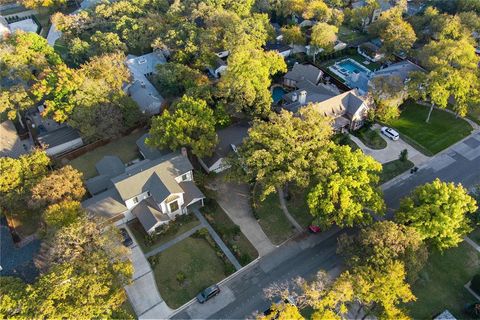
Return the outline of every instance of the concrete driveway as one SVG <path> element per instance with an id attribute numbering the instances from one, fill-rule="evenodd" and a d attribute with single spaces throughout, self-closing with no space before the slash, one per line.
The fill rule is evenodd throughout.
<path id="1" fill-rule="evenodd" d="M 370 155 L 382 164 L 388 162 L 399 159 L 399 155 L 402 150 L 407 149 L 408 151 L 408 159 L 413 162 L 417 167 L 429 160 L 430 158 L 414 148 L 403 140 L 400 134 L 400 139 L 395 142 L 381 134 L 382 138 L 387 142 L 387 147 L 383 149 L 379 150 L 371 149 L 364 145 L 361 140 L 354 136 L 350 134 L 350 138 L 362 149 L 364 153 Z M 371 129 L 379 129 L 382 127 L 376 123 Z"/>
<path id="2" fill-rule="evenodd" d="M 276 248 L 268 238 L 253 215 L 252 211 L 249 186 L 246 184 L 241 184 L 224 181 L 223 176 L 219 175 L 207 186 L 216 192 L 216 199 L 218 203 L 232 220 L 236 224 L 238 225 L 243 233 L 256 249 L 261 257 L 273 251 Z"/>
<path id="3" fill-rule="evenodd" d="M 140 319 L 167 318 L 172 314 L 173 310 L 168 307 L 159 294 L 153 272 L 141 249 L 130 231 L 126 225 L 122 225 L 126 229 L 127 229 L 134 242 L 131 248 L 131 254 L 130 258 L 134 268 L 134 272 L 131 285 L 125 286 L 126 293 L 135 312 Z"/>

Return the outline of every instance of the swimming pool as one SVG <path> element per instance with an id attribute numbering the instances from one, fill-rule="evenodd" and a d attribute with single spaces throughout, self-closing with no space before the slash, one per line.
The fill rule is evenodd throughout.
<path id="1" fill-rule="evenodd" d="M 370 70 L 354 60 L 350 58 L 347 58 L 335 63 L 335 64 L 329 67 L 330 72 L 331 71 L 344 80 L 347 80 L 348 76 L 354 74 L 359 74 L 363 73 L 368 76 L 371 72 Z"/>
<path id="2" fill-rule="evenodd" d="M 274 87 L 272 91 L 272 97 L 273 101 L 275 104 L 279 102 L 282 99 L 283 95 L 287 92 L 281 87 L 277 87 L 279 86 L 275 87 Z"/>

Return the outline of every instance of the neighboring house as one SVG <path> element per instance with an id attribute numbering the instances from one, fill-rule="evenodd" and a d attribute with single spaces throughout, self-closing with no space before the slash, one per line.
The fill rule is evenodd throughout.
<path id="1" fill-rule="evenodd" d="M 379 7 L 373 10 L 372 11 L 370 15 L 365 19 L 363 23 L 364 27 L 365 27 L 374 22 L 378 20 L 382 13 L 391 9 L 402 2 L 402 0 L 377 0 Z M 354 2 L 351 5 L 352 9 L 354 9 L 364 7 L 368 4 L 366 0 L 359 0 Z M 405 10 L 407 9 L 406 7 Z"/>
<path id="2" fill-rule="evenodd" d="M 170 150 L 161 150 L 146 145 L 145 140 L 149 135 L 147 132 L 146 134 L 142 135 L 136 142 L 137 147 L 139 152 L 142 156 L 144 159 L 148 159 L 153 160 L 165 155 L 171 152 Z"/>
<path id="3" fill-rule="evenodd" d="M 299 109 L 308 105 L 312 105 L 315 110 L 326 116 L 332 117 L 334 120 L 333 126 L 336 131 L 340 131 L 345 128 L 351 130 L 357 130 L 363 125 L 369 107 L 366 102 L 355 89 L 342 93 L 334 90 L 333 87 L 322 84 L 315 85 L 308 81 L 303 81 L 298 84 L 297 90 L 284 95 L 282 108 L 297 114 Z"/>
<path id="4" fill-rule="evenodd" d="M 207 69 L 210 74 L 215 78 L 219 78 L 226 72 L 227 66 L 226 62 L 222 59 L 219 57 L 217 57 L 213 65 L 208 67 Z"/>
<path id="5" fill-rule="evenodd" d="M 304 48 L 303 52 L 304 52 L 308 55 L 313 57 L 313 56 L 318 54 L 324 51 L 324 49 L 309 45 L 305 45 Z M 333 50 L 335 51 L 339 51 L 345 49 L 347 46 L 347 44 L 339 40 L 336 40 L 334 44 Z"/>
<path id="6" fill-rule="evenodd" d="M 5 157 L 18 158 L 19 156 L 28 152 L 30 148 L 30 144 L 29 140 L 21 141 L 14 124 L 11 120 L 6 120 L 0 124 L 0 157 Z"/>
<path id="7" fill-rule="evenodd" d="M 371 42 L 367 42 L 362 44 L 357 47 L 357 52 L 364 57 L 369 60 L 373 62 L 377 62 L 384 58 L 385 56 L 380 50 L 379 46 Z"/>
<path id="8" fill-rule="evenodd" d="M 298 88 L 298 82 L 305 80 L 310 82 L 315 85 L 319 82 L 323 75 L 322 71 L 316 67 L 312 65 L 295 64 L 292 69 L 284 75 L 284 79 L 283 84 L 288 87 L 294 88 Z"/>
<path id="9" fill-rule="evenodd" d="M 38 136 L 37 140 L 41 147 L 43 147 L 46 153 L 50 156 L 55 156 L 72 150 L 83 146 L 83 141 L 78 131 L 67 125 L 54 130 L 50 131 Z"/>
<path id="10" fill-rule="evenodd" d="M 217 132 L 218 138 L 218 143 L 212 156 L 199 159 L 200 164 L 204 168 L 207 173 L 214 172 L 218 173 L 228 169 L 228 165 L 225 162 L 225 158 L 232 152 L 236 152 L 236 148 L 242 143 L 243 139 L 247 136 L 249 127 L 248 123 L 238 123 L 229 127 L 222 129 Z"/>
<path id="11" fill-rule="evenodd" d="M 375 78 L 380 77 L 387 79 L 394 76 L 400 78 L 402 82 L 406 83 L 409 79 L 410 72 L 425 72 L 427 71 L 414 63 L 408 60 L 403 60 L 403 61 L 392 64 L 385 68 L 375 71 L 371 77 L 371 79 Z"/>
<path id="12" fill-rule="evenodd" d="M 265 50 L 268 51 L 274 51 L 276 52 L 284 58 L 285 58 L 291 55 L 292 53 L 292 48 L 288 45 L 283 44 L 279 43 L 267 43 L 265 46 Z"/>
<path id="13" fill-rule="evenodd" d="M 160 112 L 164 100 L 152 83 L 147 78 L 156 73 L 156 67 L 157 65 L 166 63 L 166 59 L 160 51 L 157 51 L 140 56 L 127 55 L 126 64 L 130 71 L 132 76 L 132 82 L 125 87 L 124 89 L 129 96 L 137 103 L 142 113 L 150 115 L 157 114 Z"/>
<path id="14" fill-rule="evenodd" d="M 174 220 L 177 215 L 185 214 L 194 206 L 203 206 L 203 201 L 205 197 L 195 184 L 193 180 L 193 168 L 186 155 L 178 153 L 170 153 L 154 160 L 146 159 L 128 167 L 121 167 L 117 160 L 103 158 L 97 165 L 100 175 L 109 176 L 119 174 L 109 179 L 107 189 L 82 202 L 83 206 L 90 212 L 104 218 L 109 222 L 117 224 L 124 223 L 135 218 L 139 220 L 147 233 L 152 233 L 160 226 Z M 87 189 L 90 184 L 87 180 Z"/>

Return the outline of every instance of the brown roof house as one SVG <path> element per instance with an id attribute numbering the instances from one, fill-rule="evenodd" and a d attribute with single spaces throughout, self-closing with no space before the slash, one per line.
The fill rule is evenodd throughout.
<path id="1" fill-rule="evenodd" d="M 194 206 L 203 206 L 203 201 L 205 197 L 195 184 L 193 180 L 193 167 L 185 155 L 178 153 L 171 153 L 152 160 L 146 159 L 128 167 L 122 167 L 114 157 L 106 157 L 99 162 L 97 169 L 99 176 L 92 179 L 100 177 L 99 181 L 87 181 L 86 185 L 90 192 L 95 196 L 81 203 L 87 210 L 116 224 L 124 223 L 135 218 L 139 220 L 147 233 L 153 233 L 156 228 L 173 220 L 178 215 L 185 214 Z M 111 166 L 107 165 L 111 162 Z"/>

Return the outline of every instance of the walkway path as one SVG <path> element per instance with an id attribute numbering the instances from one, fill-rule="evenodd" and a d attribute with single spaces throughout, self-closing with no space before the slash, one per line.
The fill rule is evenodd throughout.
<path id="1" fill-rule="evenodd" d="M 241 265 L 233 254 L 223 241 L 215 231 L 197 208 L 196 208 L 192 210 L 196 216 L 200 221 L 201 222 L 201 226 L 205 227 L 209 232 L 212 237 L 220 248 L 237 270 L 241 269 L 242 267 Z"/>
<path id="2" fill-rule="evenodd" d="M 468 237 L 466 236 L 465 235 L 464 239 L 467 243 L 471 245 L 476 251 L 480 252 L 480 246 L 475 242 Z"/>
<path id="3" fill-rule="evenodd" d="M 296 228 L 298 232 L 300 232 L 305 231 L 289 212 L 285 202 L 285 198 L 283 190 L 281 188 L 277 188 L 277 192 L 279 197 L 280 205 L 281 208 L 285 215 L 292 225 Z"/>
<path id="4" fill-rule="evenodd" d="M 150 257 L 159 253 L 167 249 L 192 235 L 197 231 L 205 227 L 205 226 L 201 224 L 184 233 L 170 241 L 169 241 L 162 245 L 145 254 L 145 257 L 149 258 Z"/>

